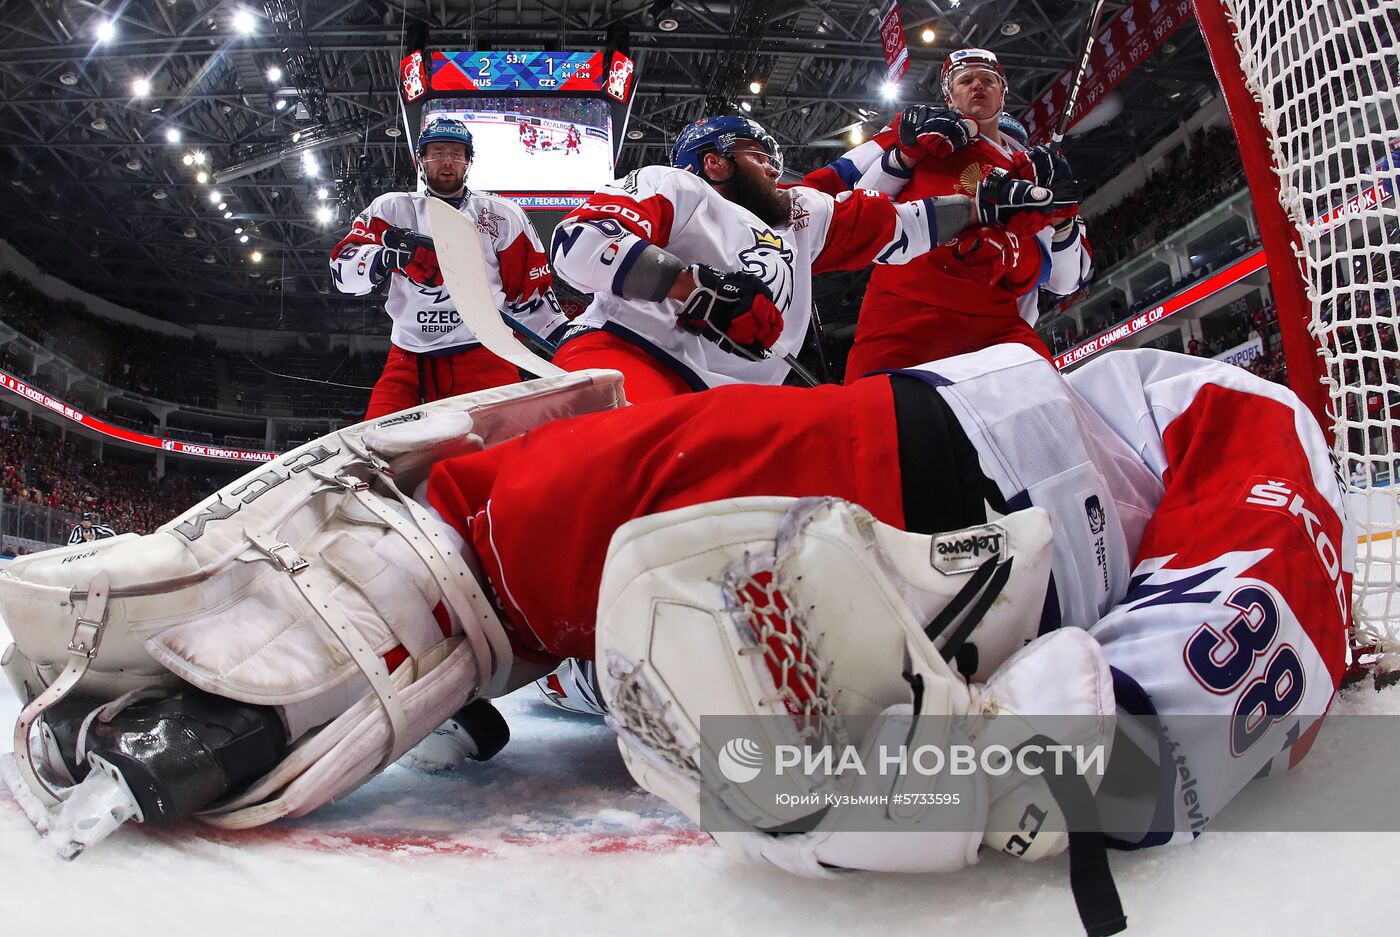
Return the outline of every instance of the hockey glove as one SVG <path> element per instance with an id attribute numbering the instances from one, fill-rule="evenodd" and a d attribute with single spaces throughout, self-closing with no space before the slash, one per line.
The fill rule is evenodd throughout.
<path id="1" fill-rule="evenodd" d="M 1014 177 L 1004 170 L 995 169 L 979 184 L 976 199 L 976 214 L 980 223 L 1005 225 L 1007 221 L 1021 212 L 1036 211 L 1047 214 L 1067 206 L 1070 202 L 1056 199 L 1055 194 L 1051 189 Z"/>
<path id="2" fill-rule="evenodd" d="M 782 314 L 773 302 L 768 289 L 761 280 L 752 274 L 721 271 L 701 263 L 688 268 L 697 285 L 687 298 L 677 315 L 678 326 L 724 346 L 727 340 L 755 357 L 766 357 L 768 350 L 780 337 L 783 326 Z"/>
<path id="3" fill-rule="evenodd" d="M 431 238 L 406 228 L 392 227 L 383 232 L 381 239 L 384 249 L 381 259 L 386 269 L 399 271 L 411 281 L 426 286 L 439 286 L 443 283 L 433 242 Z"/>
<path id="4" fill-rule="evenodd" d="M 963 230 L 951 243 L 951 253 L 958 265 L 952 272 L 967 279 L 991 286 L 999 286 L 1018 296 L 1033 288 L 1038 282 L 1042 267 L 1042 256 L 1038 243 L 1033 236 L 1021 236 L 998 226 L 982 225 Z"/>
<path id="5" fill-rule="evenodd" d="M 1058 145 L 1040 145 L 1016 154 L 1013 158 L 1011 171 L 1013 175 L 1043 187 L 1062 185 L 1073 182 L 1073 171 Z"/>
<path id="6" fill-rule="evenodd" d="M 908 107 L 901 115 L 898 122 L 898 130 L 900 154 L 905 163 L 911 166 L 928 154 L 937 157 L 946 156 L 967 145 L 976 133 L 976 124 L 958 115 L 955 111 L 945 108 L 919 104 Z"/>

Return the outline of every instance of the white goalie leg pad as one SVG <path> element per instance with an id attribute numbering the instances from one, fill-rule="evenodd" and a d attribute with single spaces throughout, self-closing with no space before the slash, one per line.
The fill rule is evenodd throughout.
<path id="1" fill-rule="evenodd" d="M 354 679 L 368 689 L 254 789 L 271 799 L 267 817 L 303 812 L 357 785 L 430 732 L 476 692 L 497 693 L 509 686 L 512 658 L 508 638 L 457 534 L 409 497 L 436 461 L 512 439 L 545 421 L 616 407 L 623 402 L 620 374 L 599 371 L 575 373 L 456 397 L 337 431 L 293 450 L 242 477 L 150 535 L 132 535 L 21 558 L 0 572 L 0 607 L 18 645 L 3 655 L 5 673 L 27 702 L 15 731 L 16 770 L 28 788 L 50 805 L 63 798 L 63 784 L 37 767 L 31 736 L 45 710 L 72 690 L 106 701 L 143 686 L 182 682 L 240 702 L 277 706 L 330 697 Z M 381 655 L 402 647 L 408 659 L 390 675 Z M 437 621 L 444 607 L 454 628 L 445 637 Z"/>
<path id="2" fill-rule="evenodd" d="M 913 816 L 892 808 L 874 831 L 842 829 L 840 808 L 826 813 L 812 832 L 774 836 L 768 833 L 812 818 L 804 797 L 823 794 L 826 780 L 789 772 L 780 779 L 787 806 L 766 786 L 764 799 L 752 798 L 720 772 L 720 742 L 701 731 L 705 716 L 765 717 L 745 723 L 760 751 L 783 745 L 875 747 L 878 738 L 846 738 L 845 718 L 914 712 L 910 675 L 920 681 L 919 714 L 967 716 L 975 697 L 924 632 L 925 621 L 946 613 L 948 634 L 963 632 L 970 619 L 996 608 L 999 627 L 1024 633 L 1038 622 L 1048 581 L 1049 523 L 1045 511 L 1033 509 L 999 520 L 995 545 L 983 540 L 980 559 L 917 577 L 918 618 L 910 605 L 910 581 L 895 570 L 913 572 L 913 547 L 928 567 L 934 539 L 887 529 L 858 506 L 831 499 L 746 498 L 706 504 L 634 520 L 617 531 L 610 546 L 600 590 L 598 645 L 600 683 L 625 760 L 638 783 L 668 800 L 693 819 L 733 819 L 737 831 L 715 835 L 728 848 L 802 874 L 821 875 L 823 866 L 914 871 L 951 870 L 974 860 L 987 808 L 982 779 L 945 774 L 878 779 L 886 789 L 854 791 L 869 794 L 958 795 L 964 819 L 955 829 L 882 836 L 882 832 L 915 830 Z M 930 720 L 934 745 L 954 742 L 951 720 Z M 888 545 L 909 552 L 897 562 Z"/>

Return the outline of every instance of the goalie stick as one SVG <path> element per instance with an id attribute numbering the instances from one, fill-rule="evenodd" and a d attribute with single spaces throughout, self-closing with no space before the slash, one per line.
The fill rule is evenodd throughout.
<path id="1" fill-rule="evenodd" d="M 427 208 L 440 268 L 444 282 L 458 314 L 484 347 L 497 356 L 538 377 L 560 376 L 564 371 L 517 341 L 515 329 L 548 346 L 543 340 L 498 311 L 484 262 L 480 237 L 472 220 L 440 199 L 427 199 Z"/>
<path id="2" fill-rule="evenodd" d="M 470 328 L 482 345 L 494 354 L 539 377 L 555 376 L 566 372 L 516 341 L 516 331 L 544 350 L 553 351 L 551 344 L 503 312 L 497 318 L 495 301 L 485 267 L 479 235 L 470 219 L 440 199 L 429 199 L 427 207 L 440 268 L 448 292 L 461 319 Z M 800 379 L 809 386 L 817 386 L 820 382 L 779 344 L 773 347 Z M 726 343 L 726 350 L 738 349 L 731 343 Z M 757 359 L 741 351 L 741 356 Z"/>

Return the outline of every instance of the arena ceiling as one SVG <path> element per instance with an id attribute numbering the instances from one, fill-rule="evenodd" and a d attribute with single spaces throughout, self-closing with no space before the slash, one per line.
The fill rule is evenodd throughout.
<path id="1" fill-rule="evenodd" d="M 345 298 L 331 289 L 325 260 L 345 221 L 380 191 L 409 185 L 413 167 L 402 138 L 389 135 L 397 120 L 397 67 L 407 38 L 426 28 L 433 48 L 586 49 L 624 43 L 636 61 L 639 84 L 618 169 L 664 161 L 676 130 L 718 105 L 746 102 L 783 144 L 789 166 L 804 172 L 840 155 L 854 126 L 872 130 L 898 106 L 880 97 L 885 69 L 878 30 L 881 5 L 850 0 L 428 0 L 326 0 L 232 3 L 219 0 L 8 0 L 0 11 L 0 223 L 3 237 L 49 272 L 104 298 L 172 321 L 315 331 L 388 332 L 379 297 Z M 1077 57 L 1091 0 L 902 0 L 912 65 L 902 95 L 913 100 L 949 51 L 970 44 L 994 49 L 1011 75 L 1008 109 L 1017 114 Z M 1201 105 L 1216 87 L 1199 34 L 1188 24 L 1122 85 L 1123 116 L 1071 142 L 1079 178 L 1104 182 Z M 239 164 L 262 167 L 227 182 L 199 183 L 197 172 L 217 174 Z M 318 221 L 323 188 L 338 218 Z M 251 12 L 251 32 L 239 31 L 237 16 Z M 110 19 L 116 33 L 99 39 L 99 25 Z M 1109 2 L 1106 23 L 1126 4 Z M 314 153 L 314 175 L 302 154 Z M 920 41 L 926 26 L 937 38 Z"/>

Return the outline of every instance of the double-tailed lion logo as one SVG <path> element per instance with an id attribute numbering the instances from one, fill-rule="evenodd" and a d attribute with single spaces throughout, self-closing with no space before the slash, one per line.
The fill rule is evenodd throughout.
<path id="1" fill-rule="evenodd" d="M 770 231 L 751 228 L 754 238 L 754 244 L 740 252 L 738 256 L 743 271 L 756 276 L 766 284 L 777 308 L 786 314 L 793 295 L 793 252 L 779 236 Z"/>

